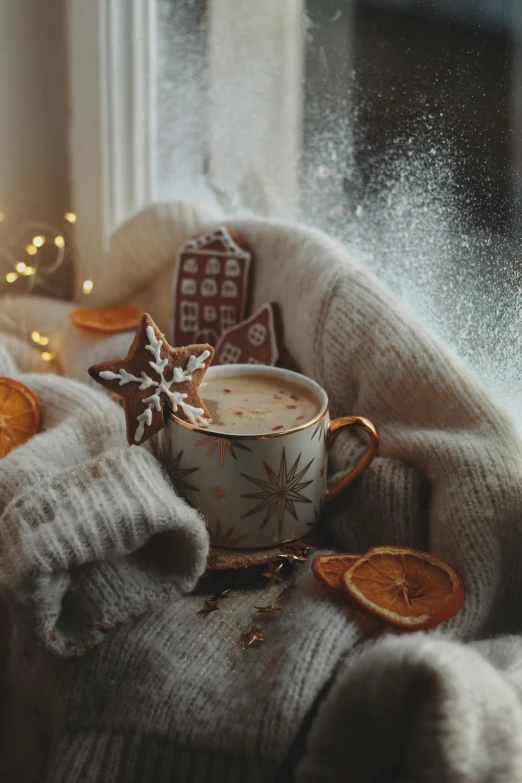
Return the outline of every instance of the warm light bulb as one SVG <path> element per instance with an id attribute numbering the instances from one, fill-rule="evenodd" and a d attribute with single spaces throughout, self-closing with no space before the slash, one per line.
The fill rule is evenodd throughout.
<path id="1" fill-rule="evenodd" d="M 5 213 L 2 211 L 0 211 L 0 222 L 2 222 L 5 218 Z"/>
<path id="2" fill-rule="evenodd" d="M 71 212 L 67 212 L 64 217 L 65 217 L 66 220 L 71 223 L 75 223 L 77 219 L 77 217 L 75 213 Z"/>
<path id="3" fill-rule="evenodd" d="M 41 353 L 41 358 L 45 361 L 50 361 L 54 358 L 54 354 L 46 351 L 45 351 Z"/>
<path id="4" fill-rule="evenodd" d="M 45 239 L 42 235 L 38 235 L 34 237 L 33 236 L 32 243 L 33 245 L 38 248 L 43 246 L 45 243 Z"/>
<path id="5" fill-rule="evenodd" d="M 37 252 L 37 248 L 32 244 L 30 244 L 26 246 L 26 252 L 30 255 L 36 255 Z"/>
<path id="6" fill-rule="evenodd" d="M 30 266 L 26 266 L 23 272 L 24 275 L 27 276 L 31 276 L 35 274 L 36 273 L 36 269 L 34 267 Z"/>
<path id="7" fill-rule="evenodd" d="M 82 285 L 82 290 L 84 294 L 89 294 L 93 289 L 94 284 L 92 280 L 85 280 Z"/>
<path id="8" fill-rule="evenodd" d="M 40 341 L 41 337 L 39 332 L 37 331 L 33 331 L 31 334 L 31 336 L 32 340 L 36 343 L 40 343 Z"/>
<path id="9" fill-rule="evenodd" d="M 16 281 L 18 277 L 17 273 L 11 272 L 6 275 L 6 280 L 8 283 L 12 283 Z"/>
<path id="10" fill-rule="evenodd" d="M 65 243 L 64 237 L 60 235 L 55 238 L 54 243 L 57 247 L 62 248 L 64 247 Z"/>
<path id="11" fill-rule="evenodd" d="M 48 345 L 49 342 L 49 338 L 45 336 L 41 336 L 39 340 L 39 344 L 42 346 L 44 346 Z"/>
<path id="12" fill-rule="evenodd" d="M 21 274 L 23 274 L 24 273 L 26 268 L 26 264 L 23 262 L 18 262 L 15 266 L 16 271 Z"/>

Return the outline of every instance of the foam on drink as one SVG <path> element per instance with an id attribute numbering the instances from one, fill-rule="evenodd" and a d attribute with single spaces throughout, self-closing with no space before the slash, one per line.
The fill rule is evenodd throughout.
<path id="1" fill-rule="evenodd" d="M 236 376 L 205 378 L 199 389 L 201 395 L 212 417 L 209 430 L 240 435 L 270 434 L 284 431 L 298 427 L 311 421 L 320 411 L 320 402 L 312 391 L 303 386 L 275 377 L 245 374 Z"/>

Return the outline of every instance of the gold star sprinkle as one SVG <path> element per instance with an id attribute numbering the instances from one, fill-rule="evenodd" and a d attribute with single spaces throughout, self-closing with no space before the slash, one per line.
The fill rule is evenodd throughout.
<path id="1" fill-rule="evenodd" d="M 205 619 L 210 613 L 218 610 L 217 601 L 215 600 L 205 600 L 204 603 L 203 608 L 196 613 L 198 615 L 202 615 Z"/>
<path id="2" fill-rule="evenodd" d="M 275 614 L 276 612 L 281 611 L 281 607 L 274 607 L 270 605 L 266 606 L 262 606 L 264 607 L 256 606 L 255 608 L 257 613 Z"/>
<path id="3" fill-rule="evenodd" d="M 221 498 L 225 497 L 225 492 L 221 487 L 217 486 L 218 487 L 212 488 L 212 495 L 218 500 L 223 499 Z"/>
<path id="4" fill-rule="evenodd" d="M 216 602 L 220 600 L 228 597 L 231 591 L 231 589 L 230 588 L 217 592 L 213 595 L 211 600 Z"/>
<path id="5" fill-rule="evenodd" d="M 258 628 L 254 623 L 251 628 L 244 636 L 246 647 L 249 647 L 257 642 L 261 643 L 265 641 L 264 634 L 267 628 Z"/>
<path id="6" fill-rule="evenodd" d="M 301 557 L 305 557 L 312 551 L 314 551 L 315 547 L 310 545 L 303 542 L 296 541 L 285 544 L 284 549 L 297 555 Z"/>
<path id="7" fill-rule="evenodd" d="M 294 590 L 297 586 L 295 582 L 293 582 L 288 585 L 284 587 L 277 600 L 285 600 L 290 597 L 292 590 Z"/>
<path id="8" fill-rule="evenodd" d="M 261 574 L 268 579 L 269 579 L 271 588 L 276 582 L 281 582 L 283 577 L 279 574 L 283 566 L 283 562 L 276 566 L 273 561 L 269 561 L 267 572 L 266 571 Z"/>
<path id="9" fill-rule="evenodd" d="M 278 556 L 280 559 L 284 559 L 290 562 L 302 562 L 306 560 L 306 557 L 300 554 L 295 554 L 291 552 L 284 552 Z"/>
<path id="10" fill-rule="evenodd" d="M 235 448 L 248 451 L 252 451 L 248 447 L 236 440 L 233 442 L 226 438 L 211 436 L 197 442 L 195 446 L 206 445 L 210 446 L 206 456 L 211 456 L 216 449 L 219 457 L 219 462 L 220 466 L 223 466 L 225 459 L 225 454 L 228 453 L 237 461 L 237 457 L 234 450 Z"/>

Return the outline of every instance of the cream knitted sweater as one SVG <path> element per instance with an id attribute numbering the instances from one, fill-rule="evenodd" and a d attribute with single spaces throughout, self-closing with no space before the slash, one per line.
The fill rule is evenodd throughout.
<path id="1" fill-rule="evenodd" d="M 522 447 L 507 416 L 495 406 L 455 356 L 422 327 L 391 294 L 329 238 L 301 227 L 252 220 L 231 221 L 257 254 L 254 307 L 272 299 L 282 306 L 287 348 L 302 370 L 326 387 L 334 415 L 359 413 L 376 421 L 382 436 L 382 451 L 365 475 L 332 505 L 325 520 L 339 548 L 357 552 L 380 542 L 428 548 L 458 569 L 466 585 L 465 607 L 455 618 L 429 634 L 386 638 L 374 623 L 362 623 L 351 609 L 331 602 L 303 565 L 291 601 L 271 622 L 265 644 L 245 650 L 239 642 L 256 606 L 276 600 L 279 587 L 237 591 L 205 620 L 196 615 L 202 596 L 187 595 L 203 570 L 208 545 L 202 519 L 173 494 L 153 456 L 144 449 L 124 446 L 121 411 L 99 391 L 69 379 L 33 374 L 19 376 L 36 392 L 43 406 L 45 431 L 1 461 L 0 582 L 10 622 L 6 663 L 4 742 L 12 753 L 11 781 L 29 780 L 34 758 L 46 766 L 48 783 L 202 781 L 385 781 L 478 783 L 522 780 L 522 644 L 516 635 L 522 630 L 520 547 L 522 535 Z M 181 204 L 149 209 L 117 232 L 109 261 L 98 272 L 96 304 L 133 299 L 151 312 L 161 328 L 167 329 L 174 250 L 181 240 L 212 225 L 212 216 L 196 207 Z M 89 362 L 117 354 L 129 336 L 120 336 L 118 347 L 102 342 L 80 357 L 78 346 L 62 350 L 65 370 L 80 376 Z M 332 457 L 331 472 L 344 470 L 360 448 L 359 441 L 344 439 Z M 4 351 L 0 374 L 19 374 Z"/>

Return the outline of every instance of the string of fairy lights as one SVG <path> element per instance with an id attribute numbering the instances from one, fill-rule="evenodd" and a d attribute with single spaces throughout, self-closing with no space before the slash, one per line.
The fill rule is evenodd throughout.
<path id="1" fill-rule="evenodd" d="M 0 255 L 12 269 L 5 274 L 5 281 L 10 285 L 26 281 L 25 293 L 30 293 L 37 284 L 43 290 L 51 291 L 45 281 L 62 266 L 71 243 L 66 231 L 62 233 L 43 223 L 33 222 L 21 224 L 21 230 L 15 231 L 10 241 L 3 242 L 0 248 Z M 55 355 L 49 348 L 50 337 L 34 329 L 30 336 L 34 344 L 44 349 L 41 353 L 42 360 L 49 362 L 55 359 Z M 77 221 L 77 215 L 73 212 L 66 212 L 63 217 L 70 229 Z M 84 295 L 90 294 L 94 286 L 93 280 L 87 279 L 82 282 L 82 291 Z M 6 222 L 6 213 L 0 210 L 0 224 Z M 23 254 L 28 257 L 23 260 L 19 257 Z M 49 247 L 54 252 L 49 254 Z M 47 260 L 44 264 L 44 254 Z"/>

